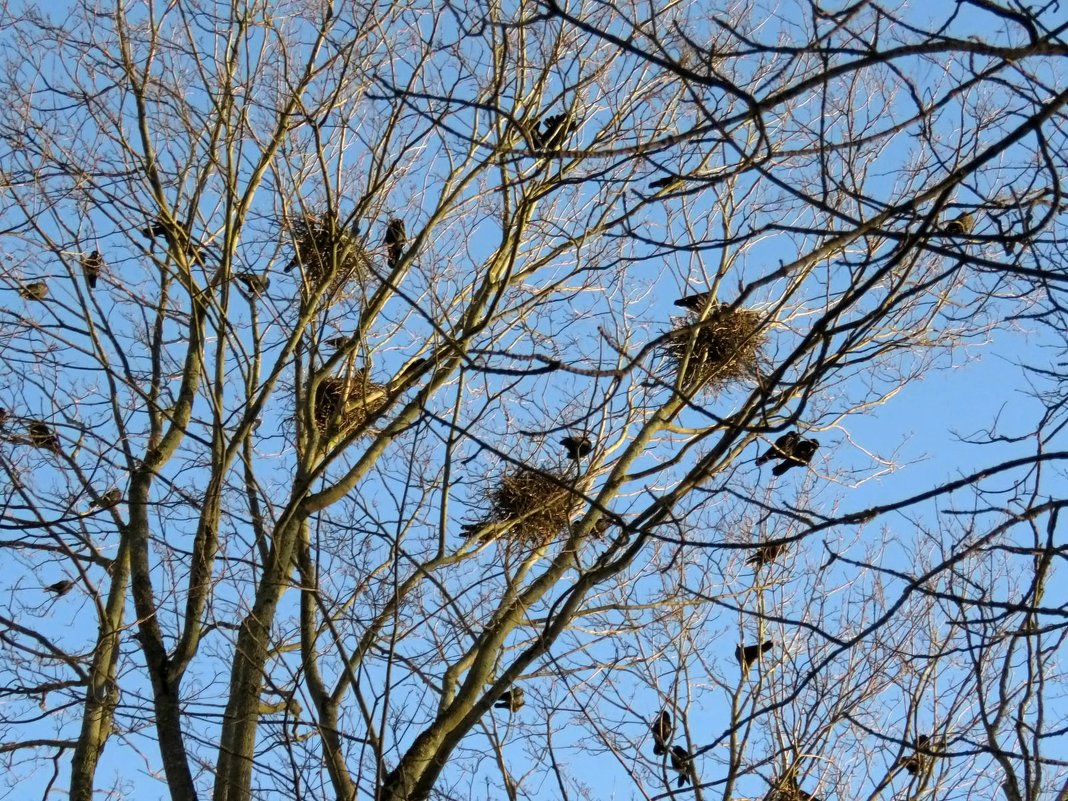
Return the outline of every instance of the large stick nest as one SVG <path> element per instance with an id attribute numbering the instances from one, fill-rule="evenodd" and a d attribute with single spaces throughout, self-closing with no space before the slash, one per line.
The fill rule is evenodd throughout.
<path id="1" fill-rule="evenodd" d="M 489 511 L 480 523 L 468 527 L 471 536 L 487 539 L 499 536 L 524 541 L 533 546 L 540 546 L 556 538 L 568 527 L 579 498 L 568 486 L 572 481 L 565 474 L 519 467 L 504 474 L 497 485 L 487 493 Z"/>
<path id="2" fill-rule="evenodd" d="M 682 371 L 681 386 L 691 393 L 700 390 L 712 392 L 718 391 L 733 383 L 757 377 L 759 359 L 768 335 L 761 329 L 762 313 L 751 309 L 740 309 L 718 304 L 709 308 L 705 314 L 694 313 L 683 319 L 677 327 L 666 334 L 662 344 L 663 350 L 676 372 Z"/>
<path id="3" fill-rule="evenodd" d="M 294 258 L 290 266 L 300 266 L 306 279 L 305 290 L 309 292 L 317 291 L 323 282 L 332 276 L 331 285 L 323 297 L 333 300 L 343 296 L 347 288 L 353 284 L 364 285 L 372 273 L 371 259 L 362 241 L 356 232 L 341 225 L 334 214 L 307 214 L 288 221 L 287 226 L 294 245 Z"/>
<path id="4" fill-rule="evenodd" d="M 323 379 L 316 388 L 314 403 L 314 419 L 316 427 L 320 434 L 331 438 L 342 437 L 362 425 L 385 405 L 387 400 L 384 386 L 370 381 L 363 371 L 358 371 L 347 379 L 343 377 L 331 377 Z"/>

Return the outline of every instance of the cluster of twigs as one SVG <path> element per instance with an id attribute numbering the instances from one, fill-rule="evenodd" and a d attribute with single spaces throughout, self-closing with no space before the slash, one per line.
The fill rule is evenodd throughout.
<path id="1" fill-rule="evenodd" d="M 349 378 L 331 377 L 322 380 L 316 389 L 314 404 L 314 422 L 320 434 L 331 438 L 344 436 L 362 425 L 385 405 L 387 398 L 384 386 L 370 381 L 362 371 L 358 371 Z"/>
<path id="2" fill-rule="evenodd" d="M 569 525 L 578 497 L 568 486 L 572 481 L 563 474 L 524 467 L 518 467 L 505 473 L 487 496 L 489 511 L 481 522 L 466 526 L 467 536 L 488 539 L 500 536 L 523 541 L 534 546 L 540 546 L 558 537 Z"/>
<path id="3" fill-rule="evenodd" d="M 336 215 L 327 214 L 307 214 L 288 221 L 287 226 L 294 245 L 295 255 L 287 270 L 297 266 L 302 268 L 308 290 L 317 291 L 325 280 L 331 280 L 331 285 L 324 295 L 328 302 L 343 296 L 346 289 L 354 283 L 363 285 L 371 274 L 371 259 L 362 241 L 355 231 L 340 224 Z"/>
<path id="4" fill-rule="evenodd" d="M 710 307 L 704 314 L 692 313 L 664 337 L 662 347 L 669 360 L 675 365 L 676 373 L 682 372 L 681 385 L 689 392 L 701 390 L 716 392 L 732 383 L 754 378 L 758 373 L 759 357 L 768 335 L 761 329 L 762 315 L 759 311 L 717 304 Z"/>

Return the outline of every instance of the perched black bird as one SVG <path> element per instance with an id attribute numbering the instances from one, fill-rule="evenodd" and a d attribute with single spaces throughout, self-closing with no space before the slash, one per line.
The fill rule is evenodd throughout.
<path id="1" fill-rule="evenodd" d="M 930 767 L 933 753 L 945 748 L 945 741 L 934 743 L 928 735 L 919 735 L 916 739 L 916 753 L 900 758 L 895 766 L 903 766 L 910 775 L 916 775 L 922 772 L 925 773 Z M 932 752 L 928 754 L 920 753 L 924 751 Z"/>
<path id="2" fill-rule="evenodd" d="M 0 431 L 4 428 L 6 422 L 9 415 L 8 410 L 4 408 L 0 408 Z"/>
<path id="3" fill-rule="evenodd" d="M 58 597 L 61 597 L 70 591 L 74 586 L 74 581 L 70 580 L 61 580 L 51 585 L 44 587 L 45 590 L 54 594 Z"/>
<path id="4" fill-rule="evenodd" d="M 410 377 L 413 373 L 417 372 L 427 361 L 427 357 L 419 357 L 406 364 L 398 374 L 397 379 L 398 382 L 403 381 Z"/>
<path id="5" fill-rule="evenodd" d="M 60 453 L 61 448 L 59 439 L 57 435 L 47 424 L 42 421 L 31 421 L 28 426 L 30 444 L 35 447 L 51 451 L 55 453 Z"/>
<path id="6" fill-rule="evenodd" d="M 388 254 L 387 261 L 389 267 L 394 268 L 398 265 L 407 242 L 404 220 L 395 217 L 388 222 L 384 239 Z"/>
<path id="7" fill-rule="evenodd" d="M 756 459 L 756 464 L 761 465 L 773 459 L 786 459 L 792 456 L 795 448 L 800 440 L 799 432 L 793 431 L 789 431 L 777 438 L 773 445 Z"/>
<path id="8" fill-rule="evenodd" d="M 692 781 L 691 773 L 692 769 L 692 759 L 690 754 L 683 746 L 675 745 L 671 749 L 671 765 L 672 769 L 679 773 L 677 787 L 682 788 L 688 783 Z"/>
<path id="9" fill-rule="evenodd" d="M 335 349 L 341 349 L 347 342 L 348 344 L 350 338 L 347 336 L 339 336 L 326 340 L 325 344 L 326 344 Z"/>
<path id="10" fill-rule="evenodd" d="M 793 447 L 792 451 L 789 456 L 773 468 L 773 475 L 780 476 L 789 470 L 794 467 L 808 465 L 819 446 L 819 441 L 810 438 L 798 441 Z"/>
<path id="11" fill-rule="evenodd" d="M 563 113 L 547 117 L 543 120 L 544 128 L 542 136 L 545 150 L 558 150 L 562 148 L 568 136 L 577 131 L 578 125 L 568 113 Z"/>
<path id="12" fill-rule="evenodd" d="M 942 229 L 942 233 L 946 235 L 962 235 L 969 234 L 972 230 L 974 226 L 974 218 L 972 214 L 966 212 L 961 214 L 957 217 L 947 222 Z"/>
<path id="13" fill-rule="evenodd" d="M 97 508 L 104 510 L 114 507 L 122 501 L 122 491 L 117 487 L 113 487 L 104 492 L 97 500 L 91 500 L 88 507 L 90 509 Z"/>
<path id="14" fill-rule="evenodd" d="M 660 712 L 653 722 L 650 727 L 654 742 L 653 754 L 657 755 L 666 754 L 673 732 L 672 718 L 669 712 L 665 709 Z"/>
<path id="15" fill-rule="evenodd" d="M 742 665 L 744 670 L 748 671 L 753 662 L 757 661 L 764 652 L 771 650 L 774 646 L 774 642 L 769 640 L 760 644 L 747 646 L 739 645 L 734 652 L 736 660 Z"/>
<path id="16" fill-rule="evenodd" d="M 670 175 L 669 176 L 652 181 L 648 185 L 650 189 L 659 189 L 668 187 L 683 181 L 682 176 Z"/>
<path id="17" fill-rule="evenodd" d="M 18 289 L 19 295 L 23 298 L 29 300 L 44 300 L 48 295 L 48 287 L 46 281 L 40 280 L 24 284 Z"/>
<path id="18" fill-rule="evenodd" d="M 570 435 L 559 440 L 565 449 L 568 458 L 574 461 L 579 461 L 591 453 L 593 448 L 591 440 L 587 436 L 576 437 Z"/>
<path id="19" fill-rule="evenodd" d="M 256 296 L 262 294 L 267 291 L 270 285 L 270 281 L 269 276 L 246 272 L 242 272 L 233 274 L 234 279 L 242 283 L 250 294 Z"/>
<path id="20" fill-rule="evenodd" d="M 157 220 L 145 227 L 140 229 L 140 234 L 146 239 L 150 241 L 154 240 L 159 237 L 165 237 L 168 230 L 167 226 L 161 221 Z"/>
<path id="21" fill-rule="evenodd" d="M 676 300 L 673 305 L 680 307 L 696 311 L 701 311 L 713 303 L 714 294 L 710 291 L 703 292 L 685 296 Z"/>
<path id="22" fill-rule="evenodd" d="M 786 550 L 786 543 L 770 543 L 758 546 L 753 554 L 746 560 L 746 564 L 751 565 L 757 570 L 772 562 Z"/>
<path id="23" fill-rule="evenodd" d="M 100 251 L 96 250 L 81 260 L 81 265 L 85 278 L 90 289 L 95 289 L 100 273 L 104 266 L 104 260 Z"/>
<path id="24" fill-rule="evenodd" d="M 504 691 L 494 706 L 495 708 L 506 709 L 511 713 L 515 713 L 525 705 L 525 694 L 523 689 L 518 687 L 514 687 Z"/>

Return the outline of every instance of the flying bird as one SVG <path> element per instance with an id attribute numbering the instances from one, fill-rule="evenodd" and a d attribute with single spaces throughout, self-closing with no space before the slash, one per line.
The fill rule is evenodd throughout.
<path id="1" fill-rule="evenodd" d="M 974 226 L 974 216 L 970 213 L 965 212 L 952 220 L 946 222 L 941 232 L 946 235 L 963 235 L 971 233 Z"/>
<path id="2" fill-rule="evenodd" d="M 674 305 L 679 307 L 697 311 L 703 310 L 714 303 L 714 293 L 711 291 L 707 291 L 690 295 L 684 296 L 674 301 Z"/>
<path id="3" fill-rule="evenodd" d="M 61 597 L 70 591 L 74 585 L 74 581 L 70 580 L 62 580 L 43 588 L 43 589 L 54 594 L 58 597 Z"/>
<path id="4" fill-rule="evenodd" d="M 757 570 L 772 562 L 786 550 L 786 543 L 771 543 L 758 546 L 753 554 L 746 560 L 746 564 L 751 565 Z"/>
<path id="5" fill-rule="evenodd" d="M 789 431 L 777 438 L 773 445 L 756 459 L 756 464 L 759 466 L 773 459 L 788 459 L 793 453 L 795 448 L 800 440 L 799 432 L 793 431 Z"/>
<path id="6" fill-rule="evenodd" d="M 114 507 L 122 501 L 122 491 L 117 487 L 112 487 L 102 494 L 98 499 L 90 501 L 88 508 L 91 509 L 97 508 L 104 510 Z"/>
<path id="7" fill-rule="evenodd" d="M 495 708 L 506 709 L 511 713 L 515 713 L 525 705 L 525 694 L 523 689 L 518 687 L 506 689 L 494 705 Z"/>
<path id="8" fill-rule="evenodd" d="M 99 250 L 95 250 L 81 260 L 81 265 L 85 278 L 90 289 L 95 289 L 100 274 L 104 266 L 104 260 Z"/>
<path id="9" fill-rule="evenodd" d="M 28 426 L 30 444 L 35 447 L 51 451 L 55 453 L 60 453 L 61 448 L 59 439 L 57 435 L 47 424 L 42 421 L 31 421 Z"/>
<path id="10" fill-rule="evenodd" d="M 589 437 L 584 436 L 578 437 L 570 435 L 559 440 L 565 449 L 568 458 L 576 462 L 581 460 L 592 452 L 593 446 Z"/>
<path id="11" fill-rule="evenodd" d="M 46 281 L 40 280 L 24 284 L 18 289 L 19 294 L 23 299 L 42 301 L 48 296 L 48 287 Z"/>
<path id="12" fill-rule="evenodd" d="M 798 441 L 794 446 L 789 456 L 773 468 L 773 475 L 781 476 L 793 467 L 808 465 L 819 446 L 819 441 L 810 438 Z"/>
<path id="13" fill-rule="evenodd" d="M 398 218 L 393 218 L 388 222 L 384 239 L 388 254 L 387 261 L 389 268 L 395 268 L 399 263 L 404 249 L 407 243 L 407 239 L 404 221 Z"/>
<path id="14" fill-rule="evenodd" d="M 692 781 L 691 773 L 692 769 L 692 758 L 689 752 L 683 746 L 675 745 L 671 749 L 671 765 L 672 769 L 679 773 L 677 787 L 682 788 L 688 783 Z"/>
<path id="15" fill-rule="evenodd" d="M 267 291 L 270 285 L 270 281 L 269 276 L 246 272 L 240 272 L 233 275 L 234 279 L 242 283 L 245 287 L 250 295 L 257 296 Z"/>
<path id="16" fill-rule="evenodd" d="M 748 671 L 753 662 L 757 661 L 764 652 L 771 650 L 774 646 L 774 642 L 769 640 L 762 643 L 748 646 L 740 645 L 736 647 L 734 654 L 736 659 L 743 667 L 745 671 Z"/>
<path id="17" fill-rule="evenodd" d="M 654 742 L 653 754 L 657 755 L 662 755 L 666 753 L 673 733 L 672 717 L 666 709 L 660 712 L 653 722 L 650 727 Z"/>

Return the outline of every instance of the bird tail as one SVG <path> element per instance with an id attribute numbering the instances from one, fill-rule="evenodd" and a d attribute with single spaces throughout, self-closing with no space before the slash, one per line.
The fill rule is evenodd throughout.
<path id="1" fill-rule="evenodd" d="M 772 473 L 776 476 L 780 476 L 792 468 L 798 465 L 798 463 L 790 459 L 788 459 L 781 462 L 773 468 Z"/>

